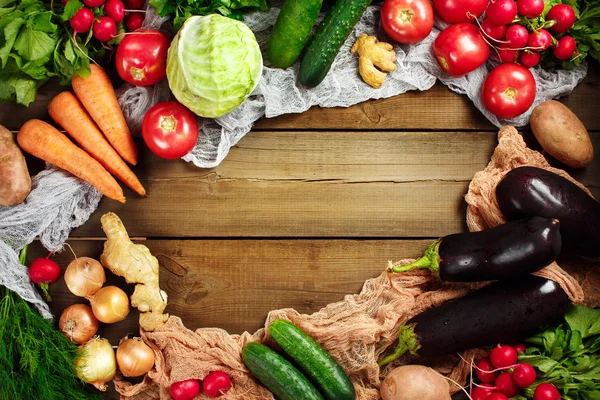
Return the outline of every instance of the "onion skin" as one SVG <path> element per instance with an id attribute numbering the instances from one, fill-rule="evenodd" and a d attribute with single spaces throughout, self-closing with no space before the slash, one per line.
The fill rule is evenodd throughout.
<path id="1" fill-rule="evenodd" d="M 107 323 L 113 323 L 121 321 L 126 318 L 130 311 L 129 299 L 123 290 L 115 286 L 108 286 L 101 289 L 94 295 L 90 297 L 91 307 L 94 315 L 100 322 Z"/>
<path id="2" fill-rule="evenodd" d="M 92 338 L 97 332 L 99 324 L 90 307 L 84 304 L 74 304 L 64 310 L 59 321 L 59 328 L 69 340 L 77 344 L 83 344 Z"/>
<path id="3" fill-rule="evenodd" d="M 103 267 L 97 260 L 87 257 L 81 257 L 72 261 L 67 268 L 64 275 L 65 282 L 69 290 L 75 295 L 81 297 L 88 298 L 93 295 L 101 289 L 106 280 L 105 272 Z"/>
<path id="4" fill-rule="evenodd" d="M 154 352 L 140 337 L 130 339 L 126 338 L 121 341 L 117 350 L 116 355 L 117 362 L 120 372 L 126 377 L 136 377 L 144 375 L 153 368 L 155 361 Z"/>
<path id="5" fill-rule="evenodd" d="M 84 382 L 91 384 L 101 391 L 107 391 L 106 383 L 112 380 L 116 374 L 116 362 L 115 353 L 107 339 L 96 337 L 79 347 L 79 355 L 75 362 L 75 368 L 77 376 Z"/>

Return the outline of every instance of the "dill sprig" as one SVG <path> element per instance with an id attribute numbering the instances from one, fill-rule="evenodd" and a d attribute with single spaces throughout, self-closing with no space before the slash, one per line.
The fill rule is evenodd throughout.
<path id="1" fill-rule="evenodd" d="M 101 395 L 95 388 L 82 382 L 75 374 L 74 363 L 78 351 L 77 346 L 69 341 L 54 325 L 51 321 L 43 318 L 24 301 L 21 297 L 4 286 L 0 286 L 0 399 L 10 399 L 69 400 L 102 399 Z M 21 254 L 21 263 L 24 261 L 26 248 Z"/>

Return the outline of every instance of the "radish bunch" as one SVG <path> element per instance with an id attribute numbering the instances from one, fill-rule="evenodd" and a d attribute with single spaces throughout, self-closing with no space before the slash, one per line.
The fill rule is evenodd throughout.
<path id="1" fill-rule="evenodd" d="M 86 33 L 92 30 L 94 38 L 101 42 L 108 42 L 116 37 L 120 26 L 126 27 L 128 31 L 133 31 L 141 27 L 145 16 L 144 12 L 141 10 L 144 5 L 144 0 L 83 0 L 84 6 L 77 11 L 68 21 L 75 34 L 82 33 Z M 63 4 L 67 4 L 69 0 L 63 0 Z"/>
<path id="2" fill-rule="evenodd" d="M 474 365 L 477 377 L 481 383 L 475 385 L 470 395 L 473 400 L 507 400 L 518 395 L 522 389 L 533 385 L 537 378 L 535 368 L 526 362 L 518 363 L 518 354 L 526 351 L 525 345 L 519 344 L 514 346 L 504 345 L 499 345 L 491 350 L 488 358 L 483 358 L 477 361 Z M 533 400 L 560 400 L 560 395 L 558 389 L 550 383 L 542 383 L 535 387 Z"/>
<path id="3" fill-rule="evenodd" d="M 551 51 L 557 60 L 569 60 L 575 56 L 577 44 L 574 38 L 566 34 L 575 22 L 575 11 L 570 5 L 560 4 L 553 6 L 544 17 L 544 0 L 537 0 L 491 0 L 486 11 L 485 17 L 479 25 L 484 36 L 496 50 L 499 59 L 504 62 L 520 63 L 527 67 L 532 67 L 538 64 L 544 52 Z"/>

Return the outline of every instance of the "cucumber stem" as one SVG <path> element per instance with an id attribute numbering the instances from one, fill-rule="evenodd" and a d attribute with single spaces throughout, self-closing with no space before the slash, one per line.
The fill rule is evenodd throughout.
<path id="1" fill-rule="evenodd" d="M 390 272 L 399 273 L 417 270 L 420 269 L 428 269 L 437 276 L 439 276 L 439 263 L 440 259 L 439 254 L 439 247 L 442 240 L 437 240 L 428 247 L 423 255 L 424 256 L 409 264 L 401 266 L 394 266 L 390 268 Z"/>
<path id="2" fill-rule="evenodd" d="M 414 331 L 416 324 L 412 324 L 408 325 L 402 325 L 399 330 L 399 335 L 398 344 L 395 349 L 394 352 L 384 358 L 377 363 L 381 367 L 395 360 L 408 352 L 411 354 L 416 355 L 418 350 L 421 348 L 418 338 Z"/>

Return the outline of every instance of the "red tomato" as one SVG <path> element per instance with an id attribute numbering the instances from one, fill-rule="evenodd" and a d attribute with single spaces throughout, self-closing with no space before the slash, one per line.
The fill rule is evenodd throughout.
<path id="1" fill-rule="evenodd" d="M 478 28 L 475 25 L 467 23 L 463 23 L 450 26 L 441 32 L 435 40 L 433 46 L 433 50 L 435 57 L 442 69 L 451 75 L 457 77 L 464 75 L 474 70 L 483 64 L 489 56 L 489 47 L 481 35 Z"/>
<path id="2" fill-rule="evenodd" d="M 384 29 L 389 36 L 396 41 L 403 44 L 412 44 L 420 42 L 429 35 L 433 27 L 434 17 L 434 13 L 431 4 L 429 0 L 385 0 L 381 10 L 381 21 Z"/>
<path id="3" fill-rule="evenodd" d="M 498 66 L 491 71 L 487 77 L 482 88 L 482 96 L 484 104 L 489 111 L 498 117 L 507 119 L 517 117 L 529 109 L 533 103 L 536 95 L 536 86 L 535 79 L 531 72 L 525 67 L 519 64 L 507 63 Z"/>
<path id="4" fill-rule="evenodd" d="M 164 34 L 158 31 L 150 30 L 143 30 L 128 34 L 120 43 L 117 49 L 116 56 L 116 65 L 119 76 L 126 82 L 139 86 L 145 86 L 155 84 L 166 77 L 166 66 L 167 54 L 170 43 L 169 38 Z"/>
<path id="5" fill-rule="evenodd" d="M 442 20 L 451 24 L 471 22 L 481 16 L 487 7 L 488 0 L 433 0 L 435 10 Z"/>
<path id="6" fill-rule="evenodd" d="M 157 104 L 150 108 L 144 117 L 142 125 L 142 135 L 145 142 L 148 147 L 152 152 L 160 157 L 167 159 L 173 159 L 180 158 L 189 153 L 194 147 L 198 138 L 198 128 L 196 115 L 179 103 L 174 101 L 165 101 Z"/>

